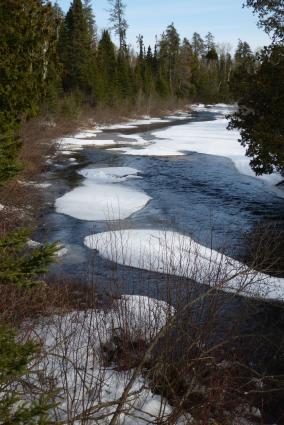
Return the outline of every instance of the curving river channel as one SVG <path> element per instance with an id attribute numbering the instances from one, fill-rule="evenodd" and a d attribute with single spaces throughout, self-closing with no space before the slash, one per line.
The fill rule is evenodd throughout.
<path id="1" fill-rule="evenodd" d="M 244 234 L 252 229 L 257 224 L 264 221 L 282 220 L 284 216 L 284 191 L 275 185 L 281 180 L 276 175 L 265 179 L 254 176 L 237 140 L 238 134 L 226 130 L 226 114 L 232 109 L 225 105 L 211 107 L 196 107 L 195 112 L 183 113 L 161 119 L 148 119 L 102 128 L 94 133 L 84 132 L 62 140 L 60 157 L 45 178 L 51 185 L 46 191 L 47 206 L 37 238 L 58 241 L 64 246 L 60 263 L 53 268 L 53 274 L 85 280 L 90 278 L 105 291 L 112 280 L 114 265 L 83 244 L 87 236 L 115 229 L 143 229 L 170 230 L 191 236 L 198 243 L 236 258 L 241 258 L 245 247 Z M 149 292 L 149 285 L 141 285 L 140 271 L 116 264 L 116 274 L 121 277 L 119 291 L 143 294 Z M 157 273 L 149 273 L 149 280 L 159 280 Z"/>
<path id="2" fill-rule="evenodd" d="M 107 235 L 114 230 L 123 235 L 126 228 L 133 242 L 148 232 L 170 231 L 191 237 L 206 254 L 208 248 L 221 252 L 238 260 L 242 259 L 246 245 L 245 233 L 251 231 L 257 224 L 284 220 L 284 192 L 280 177 L 276 175 L 263 178 L 256 177 L 251 170 L 243 149 L 237 141 L 238 133 L 226 131 L 227 124 L 225 115 L 233 109 L 225 105 L 205 107 L 199 104 L 193 111 L 159 119 L 146 119 L 83 131 L 61 140 L 59 152 L 45 177 L 50 186 L 45 189 L 46 205 L 42 218 L 42 222 L 35 237 L 39 240 L 59 241 L 62 245 L 59 262 L 51 269 L 51 277 L 92 284 L 102 293 L 123 293 L 151 296 L 169 301 L 168 290 L 171 286 L 171 303 L 185 302 L 189 281 L 175 273 L 166 276 L 153 270 L 148 264 L 145 269 L 135 261 L 127 260 L 125 264 L 114 256 L 105 255 L 107 237 L 103 236 L 97 250 L 92 244 L 92 237 L 97 238 L 99 234 Z M 273 344 L 279 347 L 284 329 L 284 312 L 277 304 L 257 301 L 248 316 L 246 298 L 233 296 L 221 311 L 219 322 L 228 329 L 233 317 L 238 323 L 242 320 L 241 329 L 257 335 L 273 335 Z M 273 374 L 275 370 L 270 368 L 270 355 L 265 344 L 249 355 L 249 366 L 253 362 L 260 372 Z M 267 418 L 273 422 L 280 413 L 279 408 L 282 401 L 268 402 Z M 223 326 L 219 327 L 214 339 L 224 332 Z M 220 292 L 218 296 L 227 299 L 231 295 Z M 198 293 L 203 290 L 200 284 L 193 288 Z M 200 320 L 207 314 L 203 305 Z"/>

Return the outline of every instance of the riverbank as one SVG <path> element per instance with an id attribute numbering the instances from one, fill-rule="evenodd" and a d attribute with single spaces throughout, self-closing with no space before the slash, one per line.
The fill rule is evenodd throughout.
<path id="1" fill-rule="evenodd" d="M 125 109 L 117 110 L 104 108 L 100 109 L 92 109 L 88 108 L 84 110 L 79 110 L 75 115 L 59 116 L 45 115 L 35 118 L 23 123 L 19 136 L 22 143 L 19 159 L 22 169 L 15 179 L 0 187 L 0 236 L 9 231 L 22 226 L 35 228 L 45 207 L 43 193 L 48 186 L 45 180 L 45 175 L 52 170 L 57 159 L 62 159 L 62 154 L 58 142 L 62 138 L 96 127 L 108 127 L 121 122 L 144 119 L 150 108 L 135 111 L 131 113 Z M 179 110 L 188 110 L 188 105 L 183 102 L 172 102 L 164 105 L 153 105 L 151 109 L 151 116 L 164 116 L 174 114 Z"/>

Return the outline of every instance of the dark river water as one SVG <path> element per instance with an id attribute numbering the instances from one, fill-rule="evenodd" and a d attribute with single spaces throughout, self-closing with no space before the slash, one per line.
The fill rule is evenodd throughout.
<path id="1" fill-rule="evenodd" d="M 222 251 L 236 258 L 242 258 L 245 250 L 245 233 L 251 231 L 258 223 L 284 220 L 284 200 L 275 193 L 272 187 L 265 185 L 258 179 L 240 174 L 231 160 L 224 157 L 194 153 L 188 153 L 183 156 L 171 157 L 129 156 L 120 152 L 93 147 L 84 147 L 84 149 L 71 155 L 76 157 L 78 164 L 72 165 L 66 156 L 59 157 L 45 178 L 52 184 L 46 191 L 46 206 L 40 227 L 35 237 L 41 241 L 47 240 L 58 241 L 69 250 L 52 269 L 50 275 L 54 277 L 94 285 L 102 293 L 127 293 L 152 296 L 169 301 L 169 296 L 173 304 L 186 302 L 186 298 L 203 290 L 200 285 L 193 285 L 189 293 L 189 282 L 182 279 L 114 264 L 100 257 L 97 252 L 89 250 L 82 244 L 86 236 L 116 228 L 145 228 L 174 230 L 191 236 L 203 245 Z M 143 191 L 153 199 L 144 208 L 127 219 L 112 223 L 79 220 L 63 214 L 55 213 L 54 204 L 56 199 L 81 184 L 83 178 L 78 175 L 77 171 L 88 166 L 99 167 L 132 167 L 139 170 L 142 178 L 129 180 L 127 184 Z M 230 298 L 220 310 L 225 323 L 233 323 L 232 316 L 237 320 L 242 316 L 242 329 L 270 336 L 273 328 L 273 342 L 277 347 L 283 341 L 284 323 L 283 309 L 276 305 L 264 302 L 255 302 L 248 315 L 247 301 L 242 298 L 220 293 L 220 298 Z M 190 122 L 214 120 L 218 117 L 212 112 L 198 112 L 191 115 L 184 121 L 175 121 L 140 127 L 136 129 L 108 130 L 99 135 L 99 139 L 116 139 L 122 134 L 139 134 L 150 140 L 154 130 L 172 125 L 183 125 Z M 274 373 L 275 369 L 266 369 L 270 362 L 270 352 L 267 347 L 260 344 L 250 358 L 250 362 L 255 362 L 259 370 L 269 373 Z M 271 421 L 280 416 L 279 403 L 283 402 L 280 396 L 274 403 L 270 401 L 266 420 Z M 200 320 L 204 320 L 207 311 L 203 304 Z M 276 369 L 280 366 L 277 361 Z"/>
<path id="2" fill-rule="evenodd" d="M 76 171 L 87 166 L 102 167 L 131 167 L 140 170 L 141 179 L 128 180 L 127 184 L 144 191 L 152 199 L 145 207 L 127 219 L 114 224 L 115 228 L 138 228 L 171 229 L 191 236 L 203 245 L 222 251 L 236 258 L 242 256 L 245 247 L 244 234 L 260 222 L 283 219 L 284 215 L 284 200 L 276 195 L 271 187 L 265 185 L 258 179 L 240 174 L 231 160 L 223 157 L 193 153 L 189 153 L 183 156 L 169 157 L 131 156 L 120 152 L 92 147 L 86 147 L 76 155 L 79 165 L 71 165 L 67 158 L 62 157 L 53 171 L 47 177 L 53 185 L 46 191 L 46 198 L 49 205 L 46 209 L 37 238 L 61 242 L 68 250 L 68 255 L 62 257 L 59 264 L 53 268 L 53 273 L 70 276 L 85 280 L 87 270 L 90 274 L 90 264 L 92 264 L 92 274 L 97 274 L 99 282 L 103 279 L 103 289 L 108 281 L 111 267 L 108 261 L 102 259 L 83 245 L 84 237 L 91 234 L 109 230 L 111 223 L 79 220 L 63 214 L 57 214 L 53 206 L 55 199 L 81 184 L 82 179 Z M 146 139 L 151 139 L 151 133 L 156 129 L 158 124 L 134 129 L 126 129 L 114 132 L 109 129 L 98 138 L 115 139 L 121 134 L 140 134 Z M 185 121 L 176 121 L 169 123 L 159 123 L 158 128 L 172 125 L 182 125 L 189 122 L 215 120 L 217 114 L 208 112 L 198 112 Z M 116 272 L 120 269 L 124 269 L 128 279 L 124 280 L 126 286 L 131 280 L 131 291 L 145 292 L 135 280 L 136 270 L 116 265 Z"/>

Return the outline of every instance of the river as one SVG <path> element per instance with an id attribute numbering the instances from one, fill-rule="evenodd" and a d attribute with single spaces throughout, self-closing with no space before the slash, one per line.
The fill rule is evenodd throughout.
<path id="1" fill-rule="evenodd" d="M 161 119 L 140 121 L 103 128 L 92 141 L 98 145 L 85 145 L 78 150 L 64 150 L 45 178 L 51 185 L 46 191 L 46 209 L 36 237 L 60 242 L 65 248 L 59 264 L 53 267 L 53 274 L 83 280 L 90 279 L 90 263 L 92 276 L 105 290 L 113 277 L 113 266 L 96 252 L 89 250 L 84 244 L 84 238 L 89 235 L 107 231 L 111 228 L 118 229 L 169 229 L 189 236 L 202 245 L 220 251 L 235 258 L 242 258 L 245 246 L 244 235 L 260 222 L 282 220 L 284 216 L 283 191 L 276 188 L 274 179 L 264 180 L 253 176 L 246 159 L 235 143 L 231 145 L 232 135 L 225 128 L 223 115 L 231 109 L 222 105 L 218 107 L 197 107 L 195 111 Z M 82 169 L 104 171 L 105 167 L 121 170 L 137 170 L 136 175 L 126 181 L 119 176 L 114 176 L 118 180 L 105 180 L 100 174 L 93 187 L 86 188 L 85 193 L 77 192 L 68 200 L 79 212 L 60 211 L 54 207 L 55 201 L 82 187 L 86 177 L 79 174 Z M 116 265 L 116 273 L 123 274 L 121 291 L 145 294 L 149 289 L 141 285 L 141 273 L 133 268 Z M 88 199 L 101 189 L 102 197 L 108 197 L 106 190 L 112 191 L 112 204 L 108 204 L 108 215 L 106 211 L 99 213 L 101 198 L 87 206 Z M 127 219 L 113 220 L 114 209 L 122 209 L 129 199 L 134 198 L 134 210 L 126 211 Z M 79 213 L 87 208 L 93 212 L 87 220 Z M 121 198 L 113 198 L 121 187 Z M 137 194 L 143 194 L 145 200 L 137 198 Z M 187 147 L 190 140 L 194 145 Z M 140 209 L 139 200 L 143 204 Z"/>

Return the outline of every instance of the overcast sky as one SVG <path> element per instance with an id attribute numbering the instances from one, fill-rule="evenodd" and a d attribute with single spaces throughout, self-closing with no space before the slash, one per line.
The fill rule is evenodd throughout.
<path id="1" fill-rule="evenodd" d="M 218 43 L 230 43 L 234 49 L 237 44 L 239 38 L 248 42 L 253 49 L 269 44 L 269 39 L 263 31 L 257 28 L 257 18 L 252 13 L 252 9 L 242 8 L 243 0 L 130 0 L 126 0 L 127 6 L 126 15 L 129 26 L 128 35 L 128 42 L 136 46 L 136 36 L 140 33 L 144 35 L 145 44 L 154 45 L 155 35 L 159 35 L 163 32 L 167 25 L 173 22 L 181 36 L 191 38 L 193 31 L 199 32 L 203 37 L 209 30 L 213 33 Z M 109 4 L 107 0 L 93 0 L 92 3 L 99 31 L 104 28 L 108 28 L 109 26 L 107 9 L 109 8 Z M 66 12 L 70 6 L 71 0 L 57 0 L 62 9 Z"/>

